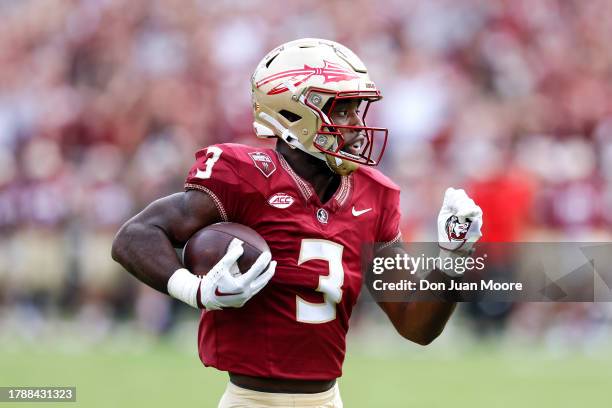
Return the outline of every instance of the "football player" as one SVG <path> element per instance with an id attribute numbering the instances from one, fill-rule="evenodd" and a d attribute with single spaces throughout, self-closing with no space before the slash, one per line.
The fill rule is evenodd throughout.
<path id="1" fill-rule="evenodd" d="M 364 124 L 369 105 L 381 99 L 381 93 L 368 75 L 366 67 L 352 51 L 338 43 L 319 39 L 303 39 L 280 45 L 263 58 L 251 78 L 255 134 L 262 138 L 277 138 L 276 149 L 264 149 L 235 144 L 216 144 L 199 151 L 186 179 L 185 191 L 157 200 L 125 224 L 116 236 L 112 257 L 141 281 L 202 311 L 198 337 L 199 355 L 204 364 L 228 372 L 230 381 L 218 407 L 342 407 L 336 380 L 341 374 L 350 315 L 362 287 L 361 256 L 362 242 L 378 242 L 385 246 L 400 242 L 399 187 L 374 168 L 383 154 L 388 130 Z M 174 251 L 200 229 L 218 221 L 238 222 L 254 229 L 267 241 L 271 252 L 262 254 L 248 273 L 235 277 L 229 271 L 243 252 L 240 240 L 231 241 L 226 254 L 204 278 L 186 271 Z M 463 256 L 480 236 L 481 210 L 462 190 L 447 189 L 438 224 L 442 256 Z M 456 304 L 442 301 L 423 303 L 379 303 L 397 330 L 405 338 L 425 346 L 440 334 Z M 447 233 L 448 219 L 462 227 L 453 229 L 453 236 Z"/>

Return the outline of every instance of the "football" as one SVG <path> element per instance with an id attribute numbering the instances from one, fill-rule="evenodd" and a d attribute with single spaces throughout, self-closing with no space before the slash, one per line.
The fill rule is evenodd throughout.
<path id="1" fill-rule="evenodd" d="M 241 273 L 245 273 L 253 264 L 262 252 L 270 250 L 265 240 L 256 231 L 251 228 L 241 224 L 228 222 L 220 222 L 206 227 L 200 230 L 193 235 L 186 244 L 183 250 L 183 263 L 185 267 L 195 275 L 204 276 L 225 254 L 229 244 L 233 238 L 237 238 L 243 241 L 244 254 L 238 259 L 238 266 Z"/>

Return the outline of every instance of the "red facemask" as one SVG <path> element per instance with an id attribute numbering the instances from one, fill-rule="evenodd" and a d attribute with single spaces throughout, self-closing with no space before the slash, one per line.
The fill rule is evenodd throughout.
<path id="1" fill-rule="evenodd" d="M 372 127 L 366 125 L 366 117 L 371 103 L 382 99 L 379 91 L 341 91 L 334 94 L 330 109 L 325 113 L 311 102 L 311 92 L 329 94 L 329 90 L 315 89 L 310 89 L 305 98 L 306 105 L 318 113 L 322 123 L 313 140 L 313 145 L 322 152 L 338 158 L 369 166 L 377 166 L 385 151 L 388 134 L 388 128 Z M 341 125 L 334 123 L 329 114 L 334 111 L 335 106 L 339 101 L 360 99 L 367 103 L 361 118 L 363 126 Z M 363 137 L 363 144 L 359 149 L 358 153 L 343 152 L 347 142 L 353 143 L 346 140 L 343 131 L 354 133 Z M 336 142 L 329 147 L 329 138 L 335 138 Z"/>

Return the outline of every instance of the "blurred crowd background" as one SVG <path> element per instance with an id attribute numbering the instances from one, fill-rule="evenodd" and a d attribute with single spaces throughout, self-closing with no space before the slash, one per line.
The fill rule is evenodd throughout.
<path id="1" fill-rule="evenodd" d="M 385 98 L 374 106 L 368 123 L 390 128 L 390 142 L 382 167 L 403 189 L 404 236 L 408 240 L 435 240 L 435 217 L 446 186 L 464 186 L 485 211 L 485 239 L 491 241 L 610 241 L 612 233 L 612 2 L 605 0 L 394 0 L 298 1 L 258 0 L 0 0 L 0 299 L 0 326 L 36 339 L 50 317 L 66 318 L 91 328 L 87 335 L 108 335 L 118 321 L 133 321 L 151 333 L 167 333 L 179 306 L 139 284 L 110 259 L 110 243 L 120 225 L 154 199 L 180 190 L 197 148 L 225 141 L 264 145 L 252 135 L 249 78 L 258 61 L 274 46 L 303 36 L 337 40 L 354 50 L 365 62 Z M 494 327 L 536 337 L 564 329 L 580 342 L 582 332 L 610 327 L 610 307 L 599 304 L 522 305 L 490 311 L 474 306 L 465 309 L 481 331 L 479 315 L 504 316 Z"/>

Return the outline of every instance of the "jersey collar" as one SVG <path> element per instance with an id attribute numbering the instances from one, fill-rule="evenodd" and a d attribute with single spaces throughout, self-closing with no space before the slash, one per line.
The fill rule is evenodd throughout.
<path id="1" fill-rule="evenodd" d="M 307 203 L 311 201 L 321 206 L 319 199 L 310 183 L 299 176 L 293 169 L 286 160 L 279 152 L 275 151 L 281 167 L 287 172 L 294 182 Z M 353 189 L 353 175 L 351 174 L 347 176 L 341 176 L 340 184 L 333 196 L 326 204 L 322 206 L 333 212 L 343 207 L 348 201 L 349 196 Z"/>

